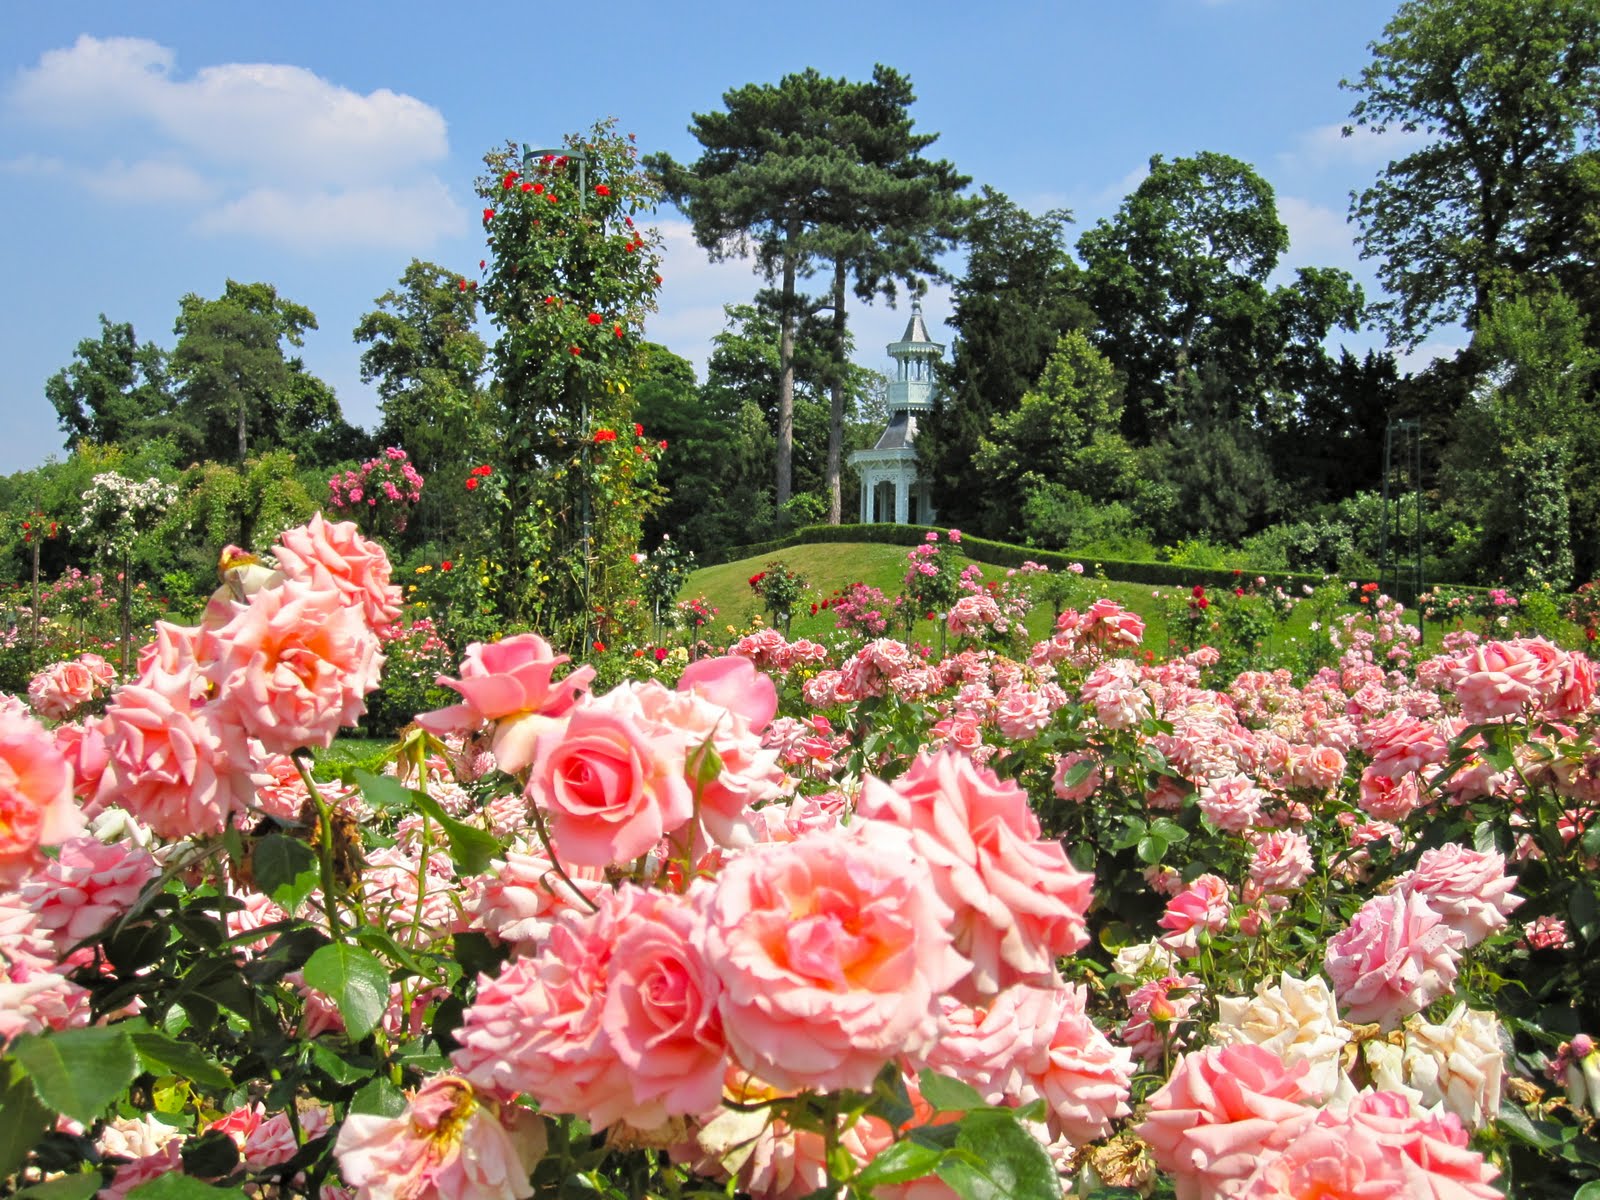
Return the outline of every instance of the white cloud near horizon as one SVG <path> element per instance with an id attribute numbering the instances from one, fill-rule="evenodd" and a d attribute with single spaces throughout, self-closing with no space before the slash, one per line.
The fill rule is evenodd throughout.
<path id="1" fill-rule="evenodd" d="M 299 251 L 322 251 L 341 246 L 423 249 L 467 224 L 467 213 L 429 167 L 448 156 L 447 126 L 441 112 L 421 100 L 381 88 L 362 95 L 294 65 L 233 63 L 204 66 L 188 78 L 178 76 L 176 52 L 146 38 L 80 36 L 71 47 L 46 51 L 35 65 L 18 71 L 6 96 L 11 113 L 33 127 L 50 130 L 69 156 L 76 148 L 83 163 L 64 162 L 65 171 L 104 199 L 169 205 L 188 212 L 198 233 L 255 236 Z M 134 151 L 131 162 L 101 163 L 93 145 L 110 133 Z"/>
<path id="2" fill-rule="evenodd" d="M 1354 126 L 1346 136 L 1344 123 L 1332 123 L 1308 130 L 1297 138 L 1292 148 L 1278 155 L 1280 166 L 1292 169 L 1314 171 L 1336 168 L 1362 167 L 1372 169 L 1375 174 L 1389 162 L 1409 155 L 1429 140 L 1423 131 L 1406 132 L 1397 128 L 1381 133 L 1365 126 Z"/>

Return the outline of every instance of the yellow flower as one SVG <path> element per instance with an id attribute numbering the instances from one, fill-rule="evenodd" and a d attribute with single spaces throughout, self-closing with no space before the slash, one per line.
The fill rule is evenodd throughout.
<path id="1" fill-rule="evenodd" d="M 431 572 L 434 568 L 429 564 L 425 564 L 415 569 L 415 574 L 421 575 Z"/>

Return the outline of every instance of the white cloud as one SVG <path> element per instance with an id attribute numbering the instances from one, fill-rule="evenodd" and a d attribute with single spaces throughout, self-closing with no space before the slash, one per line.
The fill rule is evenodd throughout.
<path id="1" fill-rule="evenodd" d="M 239 233 L 263 237 L 306 252 L 344 247 L 382 247 L 428 245 L 465 227 L 467 216 L 439 181 L 431 180 L 411 185 L 294 192 L 268 187 L 254 189 L 199 216 L 195 227 L 201 232 L 214 235 Z"/>
<path id="2" fill-rule="evenodd" d="M 1369 127 L 1353 126 L 1347 136 L 1342 123 L 1319 126 L 1299 136 L 1293 148 L 1279 156 L 1281 165 L 1287 168 L 1310 170 L 1353 167 L 1379 169 L 1391 161 L 1408 155 L 1427 142 L 1427 135 L 1420 131 L 1408 132 L 1395 128 L 1380 134 Z"/>
<path id="3" fill-rule="evenodd" d="M 193 168 L 181 162 L 146 159 L 127 164 L 115 161 L 100 167 L 75 172 L 89 190 L 107 199 L 122 202 L 200 204 L 210 200 L 218 193 L 217 185 Z"/>
<path id="4" fill-rule="evenodd" d="M 44 52 L 36 65 L 18 72 L 7 99 L 13 112 L 30 124 L 55 130 L 59 143 L 75 147 L 85 163 L 72 171 L 106 199 L 158 202 L 197 209 L 196 228 L 203 232 L 253 235 L 299 249 L 346 245 L 424 248 L 463 223 L 462 211 L 427 165 L 448 155 L 447 125 L 438 110 L 416 98 L 381 88 L 362 95 L 294 65 L 229 63 L 203 67 L 188 78 L 178 76 L 174 50 L 143 38 L 96 38 L 84 34 L 71 47 Z M 95 166 L 95 142 L 110 134 L 138 154 L 132 165 Z"/>
<path id="5" fill-rule="evenodd" d="M 1303 266 L 1338 267 L 1348 270 L 1359 269 L 1359 256 L 1353 242 L 1352 230 L 1344 213 L 1295 196 L 1279 195 L 1276 200 L 1279 218 L 1289 230 L 1290 248 L 1279 267 L 1280 271 Z"/>

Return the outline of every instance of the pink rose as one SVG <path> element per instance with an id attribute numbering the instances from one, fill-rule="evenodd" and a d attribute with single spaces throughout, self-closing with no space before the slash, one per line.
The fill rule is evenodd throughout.
<path id="1" fill-rule="evenodd" d="M 1507 925 L 1507 918 L 1525 899 L 1513 892 L 1517 879 L 1505 873 L 1505 858 L 1497 851 L 1479 852 L 1453 842 L 1423 852 L 1415 868 L 1396 879 L 1396 892 L 1411 892 L 1422 896 L 1447 925 L 1463 935 L 1468 949 Z"/>
<path id="2" fill-rule="evenodd" d="M 456 1069 L 479 1090 L 507 1101 L 524 1094 L 533 1097 L 545 1111 L 581 1115 L 598 1129 L 615 1122 L 633 1106 L 627 1071 L 601 1026 L 611 955 L 617 932 L 612 904 L 603 896 L 597 914 L 567 910 L 557 915 L 538 955 L 510 960 L 495 978 L 481 977 L 475 1002 L 468 1008 L 456 1036 L 461 1045 L 451 1058 Z"/>
<path id="3" fill-rule="evenodd" d="M 1070 752 L 1061 756 L 1057 763 L 1053 781 L 1053 792 L 1058 798 L 1080 804 L 1094 795 L 1103 782 L 1098 757 L 1086 752 Z M 1069 778 L 1080 765 L 1087 763 L 1088 767 L 1075 784 L 1069 784 Z"/>
<path id="4" fill-rule="evenodd" d="M 717 878 L 704 933 L 706 958 L 723 985 L 721 1008 L 725 1033 L 739 1063 L 780 1089 L 866 1090 L 887 1060 L 925 1051 L 936 1036 L 935 999 L 965 976 L 971 966 L 953 949 L 948 928 L 950 912 L 935 891 L 908 832 L 866 820 L 846 831 L 808 834 L 790 843 L 757 845 L 733 858 Z"/>
<path id="5" fill-rule="evenodd" d="M 556 669 L 571 659 L 555 653 L 546 640 L 530 632 L 491 643 L 472 643 L 466 648 L 459 681 L 441 675 L 436 682 L 461 694 L 464 703 L 417 716 L 417 724 L 435 733 L 468 732 L 488 722 L 496 722 L 492 747 L 501 769 L 514 774 L 528 767 L 535 737 L 551 728 L 550 718 L 558 718 L 568 713 L 596 675 L 593 668 L 584 664 L 557 681 L 553 677 Z"/>
<path id="6" fill-rule="evenodd" d="M 357 1189 L 357 1200 L 525 1200 L 533 1193 L 529 1178 L 547 1146 L 542 1118 L 524 1109 L 499 1106 L 478 1096 L 464 1079 L 444 1075 L 427 1082 L 411 1096 L 406 1112 L 395 1118 L 353 1113 L 343 1123 L 334 1150 L 344 1180 Z"/>
<path id="7" fill-rule="evenodd" d="M 694 813 L 694 796 L 685 778 L 686 746 L 681 735 L 647 721 L 636 694 L 620 687 L 604 697 L 587 701 L 573 710 L 562 725 L 539 736 L 534 746 L 526 794 L 550 820 L 552 834 L 564 858 L 586 867 L 631 862 L 690 821 Z"/>
<path id="8" fill-rule="evenodd" d="M 1254 855 L 1249 871 L 1251 885 L 1259 893 L 1281 895 L 1295 892 L 1314 872 L 1309 844 L 1304 835 L 1293 831 L 1275 831 L 1257 835 L 1252 840 Z"/>
<path id="9" fill-rule="evenodd" d="M 1201 930 L 1216 932 L 1224 929 L 1233 909 L 1228 884 L 1217 875 L 1203 874 L 1171 899 L 1157 925 L 1170 931 L 1160 939 L 1162 944 L 1183 958 L 1190 958 L 1199 953 L 1198 936 Z"/>
<path id="10" fill-rule="evenodd" d="M 951 927 L 956 949 L 972 961 L 973 970 L 959 996 L 964 999 L 993 993 L 1014 982 L 1052 983 L 1056 958 L 1075 952 L 1088 942 L 1084 916 L 1092 898 L 1092 876 L 1074 868 L 1059 841 L 1044 840 L 1025 793 L 1015 782 L 1004 782 L 957 750 L 944 750 L 933 756 L 921 755 L 892 786 L 870 777 L 864 781 L 857 816 L 909 829 L 917 853 L 928 865 L 940 899 L 954 911 Z"/>
<path id="11" fill-rule="evenodd" d="M 1019 1004 L 1018 1024 L 1027 1031 L 1031 1045 L 1015 1066 L 1021 1087 L 1016 1096 L 1024 1102 L 1038 1096 L 1046 1101 L 1050 1132 L 1079 1146 L 1111 1134 L 1115 1120 L 1127 1115 L 1133 1066 L 1131 1049 L 1114 1046 L 1094 1025 L 1086 1013 L 1086 989 L 1079 985 L 1050 989 L 1024 988 Z"/>
<path id="12" fill-rule="evenodd" d="M 383 659 L 376 638 L 359 610 L 345 605 L 339 592 L 290 580 L 260 590 L 221 628 L 202 633 L 203 674 L 217 686 L 216 720 L 234 722 L 270 752 L 289 753 L 304 746 L 329 746 L 340 728 L 355 725 L 366 710 L 364 696 L 377 687 Z"/>
<path id="13" fill-rule="evenodd" d="M 402 599 L 399 589 L 390 583 L 391 565 L 383 548 L 361 536 L 354 522 L 326 523 L 319 512 L 306 524 L 284 532 L 274 550 L 283 577 L 318 588 L 331 588 L 339 594 L 344 604 L 358 608 L 369 625 L 375 629 L 394 624 L 401 616 Z"/>
<path id="14" fill-rule="evenodd" d="M 100 725 L 107 759 L 98 794 L 98 804 L 118 804 L 160 836 L 174 838 L 221 833 L 232 813 L 248 804 L 252 796 L 248 750 L 242 733 L 233 728 L 218 729 L 212 722 L 212 708 L 192 711 L 186 697 L 174 698 L 154 688 L 130 684 L 120 688 Z"/>
<path id="15" fill-rule="evenodd" d="M 1260 813 L 1266 794 L 1245 775 L 1234 774 L 1222 778 L 1203 782 L 1198 789 L 1197 802 L 1203 816 L 1218 829 L 1225 832 L 1243 833 L 1253 825 Z"/>
<path id="16" fill-rule="evenodd" d="M 1395 893 L 1370 898 L 1355 914 L 1349 926 L 1329 940 L 1323 963 L 1348 1020 L 1355 1023 L 1378 1022 L 1390 1030 L 1407 1015 L 1419 1011 L 1452 990 L 1465 937 L 1447 924 L 1420 895 Z"/>
<path id="17" fill-rule="evenodd" d="M 1560 650 L 1539 639 L 1486 642 L 1467 652 L 1453 672 L 1455 693 L 1464 718 L 1474 724 L 1522 714 L 1529 707 L 1543 708 L 1546 699 L 1555 697 L 1561 677 Z"/>
<path id="18" fill-rule="evenodd" d="M 42 863 L 41 846 L 57 845 L 83 829 L 83 816 L 74 803 L 72 770 L 47 730 L 31 717 L 14 710 L 0 708 L 0 887 L 14 886 L 29 870 Z"/>
<path id="19" fill-rule="evenodd" d="M 38 929 L 48 932 L 61 952 L 99 932 L 131 907 L 146 883 L 160 872 L 156 861 L 146 850 L 124 843 L 103 844 L 89 836 L 81 836 L 64 843 L 56 860 L 24 882 L 19 897 L 38 913 Z"/>
<path id="20" fill-rule="evenodd" d="M 1381 1091 L 1357 1095 L 1343 1114 L 1345 1124 L 1367 1134 L 1382 1145 L 1397 1148 L 1418 1170 L 1407 1176 L 1413 1183 L 1413 1195 L 1446 1200 L 1499 1200 L 1501 1193 L 1490 1185 L 1499 1172 L 1468 1146 L 1469 1137 L 1460 1119 L 1453 1114 L 1432 1115 L 1418 1114 L 1403 1094 Z M 1321 1119 L 1335 1128 L 1336 1116 L 1330 1114 Z"/>
<path id="21" fill-rule="evenodd" d="M 86 654 L 77 659 L 53 664 L 34 676 L 28 687 L 29 702 L 40 715 L 53 720 L 64 719 L 77 709 L 103 696 L 115 677 L 114 670 L 98 655 Z"/>
<path id="22" fill-rule="evenodd" d="M 617 893 L 618 929 L 600 1024 L 628 1072 L 630 1089 L 636 1109 L 658 1106 L 668 1115 L 701 1113 L 715 1108 L 721 1099 L 728 1054 L 717 1007 L 720 988 L 697 945 L 703 920 L 693 901 L 667 893 L 645 891 L 626 885 Z M 648 1127 L 659 1122 L 628 1114 L 630 1124 Z"/>
<path id="23" fill-rule="evenodd" d="M 1174 1175 L 1176 1200 L 1193 1200 L 1220 1195 L 1249 1176 L 1263 1152 L 1282 1149 L 1313 1121 L 1316 1112 L 1305 1104 L 1300 1079 L 1307 1069 L 1304 1062 L 1289 1070 L 1272 1052 L 1250 1043 L 1207 1049 L 1187 1054 L 1179 1061 L 1167 1083 L 1150 1099 L 1147 1116 L 1134 1130 L 1149 1143 L 1158 1166 Z"/>
<path id="24" fill-rule="evenodd" d="M 743 717 L 753 733 L 760 734 L 777 714 L 777 689 L 769 677 L 759 672 L 747 658 L 725 656 L 698 660 L 685 667 L 677 685 L 678 690 L 697 693 L 713 703 Z"/>

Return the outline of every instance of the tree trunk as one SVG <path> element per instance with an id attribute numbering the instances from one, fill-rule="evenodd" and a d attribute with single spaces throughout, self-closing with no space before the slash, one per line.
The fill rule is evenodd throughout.
<path id="1" fill-rule="evenodd" d="M 247 405 L 244 393 L 241 389 L 237 425 L 237 431 L 239 451 L 239 461 L 242 467 L 247 457 Z"/>
<path id="2" fill-rule="evenodd" d="M 844 258 L 836 259 L 833 287 L 833 328 L 834 356 L 826 466 L 826 475 L 829 500 L 828 521 L 829 525 L 840 525 L 842 511 L 841 460 L 845 404 L 846 376 L 844 353 L 846 325 L 845 302 L 846 268 Z"/>
<path id="3" fill-rule="evenodd" d="M 790 499 L 792 481 L 794 366 L 794 355 L 796 331 L 796 282 L 798 255 L 797 244 L 801 230 L 799 220 L 792 217 L 787 226 L 787 244 L 784 256 L 780 322 L 780 357 L 775 502 L 780 509 Z"/>

